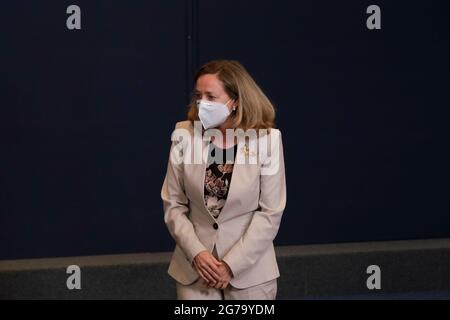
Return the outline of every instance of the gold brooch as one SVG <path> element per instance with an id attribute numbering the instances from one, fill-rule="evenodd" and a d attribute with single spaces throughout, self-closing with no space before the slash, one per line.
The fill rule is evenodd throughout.
<path id="1" fill-rule="evenodd" d="M 248 145 L 244 145 L 241 149 L 241 152 L 245 154 L 247 156 L 256 156 L 256 153 L 253 151 L 250 152 Z"/>

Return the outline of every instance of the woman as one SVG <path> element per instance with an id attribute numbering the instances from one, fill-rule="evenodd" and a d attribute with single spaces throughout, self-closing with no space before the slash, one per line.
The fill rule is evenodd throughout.
<path id="1" fill-rule="evenodd" d="M 166 174 L 161 193 L 165 214 L 165 223 L 177 244 L 171 260 L 168 272 L 176 281 L 178 299 L 275 299 L 279 274 L 273 243 L 279 227 L 286 202 L 286 188 L 283 150 L 280 131 L 274 128 L 275 110 L 271 103 L 241 64 L 228 60 L 211 61 L 201 67 L 195 77 L 195 94 L 191 102 L 187 120 L 177 123 L 172 139 L 172 146 Z"/>

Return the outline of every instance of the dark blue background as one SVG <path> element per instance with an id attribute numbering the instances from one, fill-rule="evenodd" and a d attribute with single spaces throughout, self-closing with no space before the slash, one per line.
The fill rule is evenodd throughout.
<path id="1" fill-rule="evenodd" d="M 0 4 L 0 259 L 172 250 L 174 245 L 164 225 L 160 191 L 167 163 L 171 132 L 176 121 L 184 120 L 194 72 L 202 63 L 219 58 L 237 59 L 243 63 L 277 107 L 279 128 L 283 131 L 288 189 L 288 203 L 276 245 L 441 237 L 450 237 L 449 167 L 450 73 L 449 5 L 444 1 L 376 1 L 382 10 L 382 30 L 370 31 L 366 28 L 366 9 L 373 1 L 268 1 L 209 0 L 103 1 L 8 1 Z M 77 3 L 82 9 L 82 31 L 66 30 L 66 7 Z"/>

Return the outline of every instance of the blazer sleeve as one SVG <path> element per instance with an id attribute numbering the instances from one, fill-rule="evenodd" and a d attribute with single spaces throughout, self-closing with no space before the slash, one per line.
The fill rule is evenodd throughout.
<path id="1" fill-rule="evenodd" d="M 262 164 L 262 168 L 267 167 L 269 161 L 278 161 L 278 169 L 274 174 L 260 175 L 260 188 L 259 205 L 258 210 L 255 211 L 251 221 L 245 233 L 240 239 L 223 258 L 222 260 L 226 262 L 235 276 L 236 276 L 254 264 L 267 249 L 277 235 L 286 202 L 286 183 L 282 140 L 281 133 L 278 129 L 278 134 L 277 143 L 272 144 L 271 151 L 272 156 L 267 158 Z"/>
<path id="2" fill-rule="evenodd" d="M 182 161 L 174 161 L 175 158 L 179 156 L 181 150 L 183 150 L 181 141 L 176 140 L 172 142 L 167 169 L 161 192 L 161 197 L 163 202 L 164 214 L 164 221 L 172 237 L 185 254 L 187 259 L 192 263 L 196 255 L 203 250 L 207 250 L 201 242 L 195 232 L 193 224 L 188 217 L 189 211 L 189 201 L 185 193 L 183 177 L 184 165 Z"/>

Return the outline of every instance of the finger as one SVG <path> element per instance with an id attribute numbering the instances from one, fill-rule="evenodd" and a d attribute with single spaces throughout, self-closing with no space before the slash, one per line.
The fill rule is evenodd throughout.
<path id="1" fill-rule="evenodd" d="M 201 268 L 204 273 L 208 273 L 214 280 L 219 280 L 221 277 L 221 273 L 216 270 L 209 265 L 207 264 L 205 264 L 201 266 Z"/>
<path id="2" fill-rule="evenodd" d="M 210 253 L 208 257 L 208 260 L 212 261 L 214 265 L 220 266 L 223 263 L 217 259 L 214 255 Z"/>
<path id="3" fill-rule="evenodd" d="M 203 274 L 207 280 L 209 286 L 210 285 L 215 285 L 217 282 L 217 280 L 208 273 L 203 270 L 202 269 Z"/>
<path id="4" fill-rule="evenodd" d="M 207 278 L 200 265 L 200 263 L 194 261 L 194 265 L 195 269 L 199 275 L 203 278 L 204 281 L 209 282 L 209 280 Z"/>
<path id="5" fill-rule="evenodd" d="M 221 277 L 222 273 L 222 270 L 220 269 L 224 269 L 224 267 L 222 263 L 214 259 L 214 260 L 209 261 L 208 267 L 209 266 L 214 272 L 216 277 Z"/>
<path id="6" fill-rule="evenodd" d="M 213 260 L 215 265 L 219 266 L 223 265 L 223 262 L 222 262 L 218 260 L 213 256 Z"/>
<path id="7" fill-rule="evenodd" d="M 211 283 L 210 282 L 209 287 L 213 288 L 220 289 L 221 285 L 222 287 L 223 281 L 220 280 L 215 283 L 216 284 Z"/>
<path id="8" fill-rule="evenodd" d="M 195 266 L 197 272 L 207 285 L 209 282 L 209 281 L 201 269 L 197 266 Z"/>
<path id="9" fill-rule="evenodd" d="M 208 261 L 206 265 L 205 264 L 205 269 L 207 269 L 209 273 L 213 276 L 214 276 L 214 278 L 218 279 L 221 277 L 221 273 L 219 269 L 221 269 L 213 262 L 215 261 Z"/>
<path id="10" fill-rule="evenodd" d="M 203 284 L 205 287 L 209 287 L 211 284 L 211 282 L 205 278 L 203 278 Z"/>
<path id="11" fill-rule="evenodd" d="M 199 272 L 199 273 L 205 284 L 208 285 L 210 282 L 206 276 L 204 275 L 202 271 Z"/>
<path id="12" fill-rule="evenodd" d="M 222 262 L 217 259 L 213 254 L 209 254 L 207 262 L 208 261 L 211 265 L 211 260 L 213 265 L 218 266 L 222 265 Z"/>
<path id="13" fill-rule="evenodd" d="M 219 268 L 219 271 L 222 279 L 228 276 L 228 270 L 223 266 Z"/>
<path id="14" fill-rule="evenodd" d="M 206 268 L 201 268 L 201 270 L 204 276 L 205 276 L 209 283 L 215 284 L 217 283 L 217 279 L 212 275 L 208 272 L 209 271 L 204 269 Z"/>

